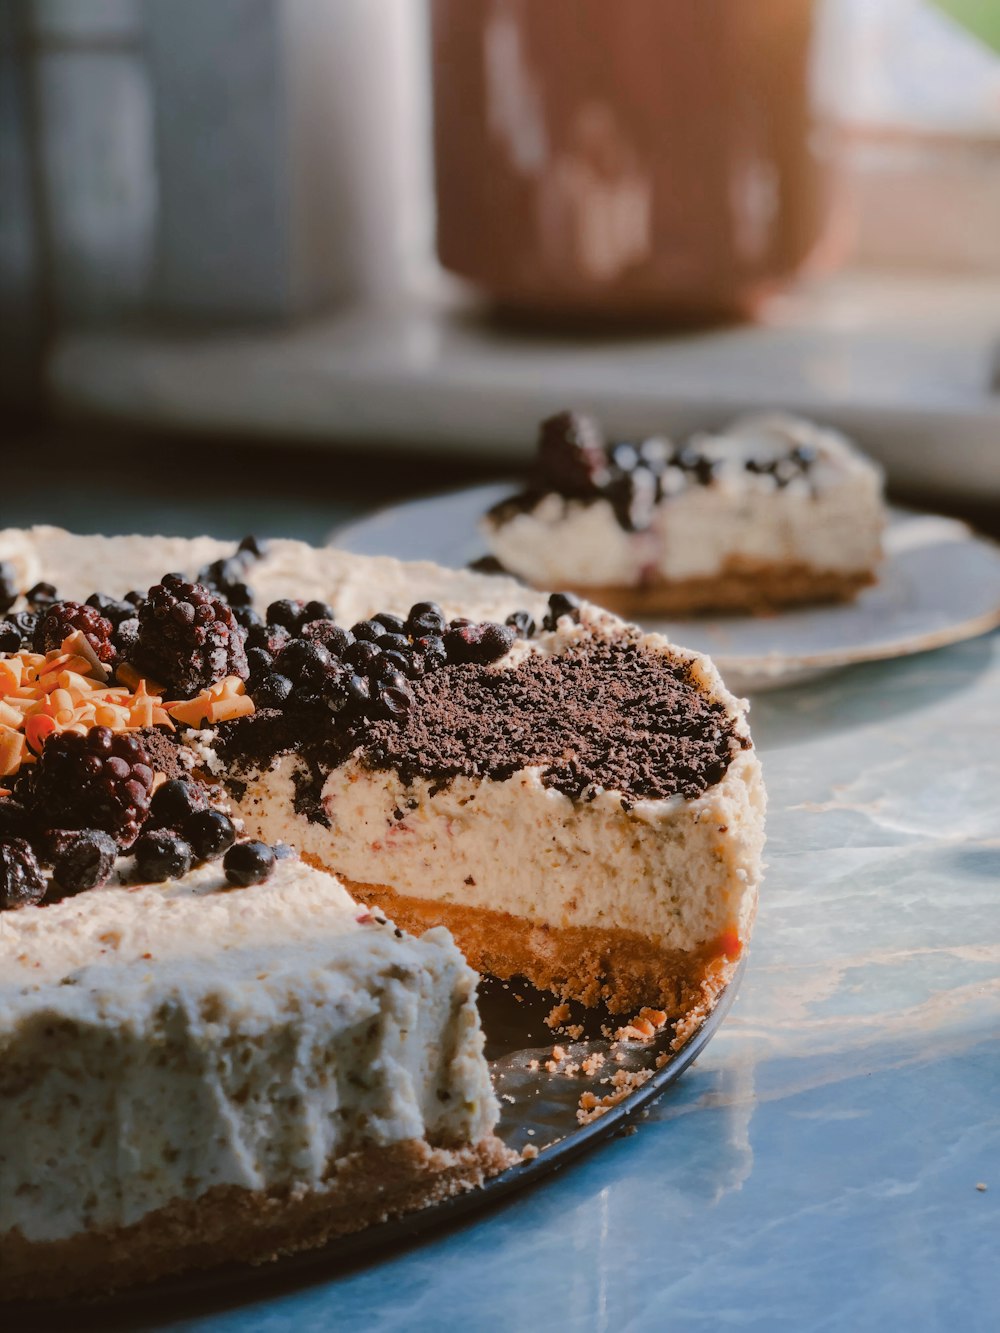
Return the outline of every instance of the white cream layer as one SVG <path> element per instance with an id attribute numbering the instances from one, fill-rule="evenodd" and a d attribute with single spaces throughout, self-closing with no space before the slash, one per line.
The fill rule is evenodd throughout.
<path id="1" fill-rule="evenodd" d="M 422 1137 L 447 1144 L 475 1141 L 488 1134 L 497 1118 L 474 998 L 475 978 L 445 930 L 432 930 L 417 941 L 371 919 L 333 878 L 289 858 L 261 886 L 229 890 L 218 866 L 206 867 L 171 885 L 91 890 L 57 905 L 11 911 L 0 916 L 0 1233 L 16 1227 L 29 1241 L 55 1240 L 88 1228 L 125 1226 L 173 1200 L 195 1198 L 216 1185 L 320 1187 L 331 1162 L 356 1148 Z"/>
<path id="2" fill-rule="evenodd" d="M 727 564 L 804 566 L 819 573 L 845 574 L 872 569 L 879 559 L 884 516 L 881 471 L 837 433 L 793 418 L 771 416 L 740 419 L 718 436 L 698 438 L 697 448 L 719 462 L 710 484 L 686 484 L 678 471 L 678 488 L 659 503 L 649 529 L 631 534 L 621 527 L 608 500 L 579 501 L 548 493 L 530 510 L 499 521 L 485 519 L 482 527 L 493 553 L 505 568 L 538 586 L 631 586 L 660 579 L 675 581 L 723 574 Z M 747 472 L 745 459 L 779 457 L 797 444 L 810 445 L 818 454 L 808 473 L 779 488 L 772 476 Z"/>

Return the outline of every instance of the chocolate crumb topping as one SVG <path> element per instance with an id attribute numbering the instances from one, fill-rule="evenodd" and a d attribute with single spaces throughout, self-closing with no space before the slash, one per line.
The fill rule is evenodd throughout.
<path id="1" fill-rule="evenodd" d="M 394 768 L 406 783 L 419 777 L 443 784 L 460 775 L 504 780 L 526 766 L 542 766 L 544 784 L 578 800 L 598 786 L 621 792 L 627 802 L 675 796 L 695 798 L 722 778 L 736 749 L 750 744 L 736 736 L 723 704 L 708 701 L 696 686 L 685 663 L 625 641 L 590 644 L 557 657 L 530 656 L 513 669 L 498 671 L 470 664 L 449 666 L 415 684 L 414 705 L 404 719 L 375 723 L 364 736 L 364 756 L 372 768 Z"/>

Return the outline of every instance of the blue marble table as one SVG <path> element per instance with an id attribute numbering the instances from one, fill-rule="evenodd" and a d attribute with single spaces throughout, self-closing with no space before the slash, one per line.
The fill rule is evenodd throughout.
<path id="1" fill-rule="evenodd" d="M 709 1330 L 992 1331 L 1000 1325 L 1000 637 L 992 635 L 948 650 L 846 672 L 754 699 L 752 721 L 770 792 L 768 868 L 748 970 L 731 1014 L 704 1054 L 636 1127 L 539 1185 L 461 1227 L 347 1272 L 318 1268 L 307 1283 L 274 1277 L 194 1302 L 143 1304 L 119 1318 L 82 1316 L 72 1324 L 252 1333 L 323 1330 Z M 337 477 L 309 471 L 312 495 L 245 488 L 223 509 L 212 486 L 187 487 L 184 471 L 167 502 L 133 474 L 132 488 L 52 491 L 49 472 L 18 476 L 18 518 L 114 531 L 284 531 L 313 539 L 376 493 L 338 500 Z"/>

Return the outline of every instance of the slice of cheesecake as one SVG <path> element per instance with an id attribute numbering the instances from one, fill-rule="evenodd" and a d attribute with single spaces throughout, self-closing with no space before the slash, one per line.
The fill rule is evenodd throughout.
<path id="1" fill-rule="evenodd" d="M 255 1261 L 312 1245 L 480 1183 L 513 1159 L 493 1133 L 498 1116 L 475 1005 L 475 975 L 442 929 L 414 939 L 354 900 L 332 877 L 287 857 L 265 883 L 234 890 L 216 863 L 164 884 L 104 886 L 56 903 L 3 913 L 0 935 L 0 1266 L 3 1300 L 92 1292 L 226 1260 Z"/>
<path id="2" fill-rule="evenodd" d="M 626 615 L 683 615 L 707 611 L 760 612 L 796 604 L 846 600 L 874 581 L 885 520 L 881 471 L 842 435 L 798 418 L 776 414 L 740 418 L 720 433 L 696 435 L 680 448 L 660 438 L 614 443 L 606 441 L 596 421 L 566 412 L 541 424 L 536 481 L 527 490 L 495 506 L 484 518 L 483 531 L 493 556 L 509 572 L 537 587 L 567 587 Z"/>

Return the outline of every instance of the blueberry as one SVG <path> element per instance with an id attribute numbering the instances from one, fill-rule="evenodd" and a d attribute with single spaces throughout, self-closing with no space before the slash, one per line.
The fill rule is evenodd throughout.
<path id="1" fill-rule="evenodd" d="M 237 622 L 247 630 L 258 628 L 264 624 L 262 616 L 252 606 L 235 606 L 232 611 Z"/>
<path id="2" fill-rule="evenodd" d="M 87 598 L 86 605 L 94 608 L 117 629 L 122 622 L 135 616 L 135 608 L 132 603 L 125 600 L 116 599 L 100 593 L 96 593 Z"/>
<path id="3" fill-rule="evenodd" d="M 297 857 L 297 853 L 294 847 L 284 842 L 279 841 L 273 845 L 273 850 L 276 860 L 291 859 Z"/>
<path id="4" fill-rule="evenodd" d="M 19 611 L 10 613 L 6 616 L 6 622 L 13 625 L 18 631 L 23 642 L 30 642 L 33 638 L 40 617 L 38 613 L 31 611 Z"/>
<path id="5" fill-rule="evenodd" d="M 510 627 L 489 623 L 475 624 L 449 629 L 443 637 L 449 662 L 487 664 L 503 657 L 513 644 L 516 635 Z"/>
<path id="6" fill-rule="evenodd" d="M 389 686 L 380 690 L 378 698 L 380 714 L 391 719 L 402 718 L 408 713 L 412 703 L 412 697 L 407 689 L 401 687 Z"/>
<path id="7" fill-rule="evenodd" d="M 38 582 L 26 594 L 27 601 L 35 609 L 46 609 L 59 598 L 55 586 L 46 582 Z"/>
<path id="8" fill-rule="evenodd" d="M 136 878 L 142 881 L 156 883 L 172 878 L 179 878 L 190 870 L 193 859 L 192 849 L 188 843 L 176 833 L 168 829 L 162 828 L 141 836 L 134 846 Z"/>
<path id="9" fill-rule="evenodd" d="M 409 652 L 410 647 L 409 640 L 405 634 L 395 633 L 383 633 L 376 641 L 376 646 L 385 651 Z"/>
<path id="10" fill-rule="evenodd" d="M 302 609 L 302 603 L 296 600 L 286 599 L 279 599 L 268 606 L 265 617 L 268 624 L 280 625 L 293 634 L 297 633 L 301 623 Z"/>
<path id="11" fill-rule="evenodd" d="M 182 830 L 194 853 L 197 860 L 209 860 L 220 856 L 232 846 L 236 838 L 236 831 L 231 819 L 220 811 L 209 809 L 194 813 L 186 820 Z"/>
<path id="12" fill-rule="evenodd" d="M 332 661 L 331 653 L 322 645 L 302 638 L 294 638 L 287 643 L 276 660 L 276 665 L 281 673 L 288 675 L 294 680 L 317 680 L 325 674 Z"/>
<path id="13" fill-rule="evenodd" d="M 336 612 L 329 604 L 315 599 L 306 603 L 302 615 L 303 623 L 316 620 L 323 620 L 336 621 Z"/>
<path id="14" fill-rule="evenodd" d="M 243 887 L 259 883 L 267 879 L 274 869 L 275 855 L 271 847 L 260 841 L 252 840 L 233 844 L 225 854 L 223 864 L 227 879 L 232 884 Z"/>
<path id="15" fill-rule="evenodd" d="M 150 806 L 149 826 L 154 829 L 178 828 L 196 811 L 204 810 L 207 806 L 207 800 L 200 786 L 182 779 L 173 779 L 162 784 L 153 796 Z"/>
<path id="16" fill-rule="evenodd" d="M 406 624 L 406 631 L 415 638 L 426 636 L 439 635 L 445 628 L 447 623 L 442 609 L 438 604 L 431 602 L 420 602 L 411 607 Z"/>
<path id="17" fill-rule="evenodd" d="M 265 649 L 261 647 L 255 647 L 247 650 L 247 660 L 251 678 L 266 674 L 273 666 L 274 660 L 271 654 Z"/>
<path id="18" fill-rule="evenodd" d="M 302 637 L 321 644 L 336 656 L 341 656 L 345 649 L 355 642 L 352 634 L 335 624 L 332 619 L 323 618 L 304 622 L 301 631 Z"/>
<path id="19" fill-rule="evenodd" d="M 612 446 L 610 450 L 610 457 L 612 465 L 623 472 L 629 472 L 637 466 L 640 460 L 639 451 L 632 443 L 622 442 Z"/>
<path id="20" fill-rule="evenodd" d="M 136 590 L 133 590 L 126 593 L 123 600 L 128 602 L 137 608 L 141 607 L 144 603 L 146 599 L 146 595 Z"/>
<path id="21" fill-rule="evenodd" d="M 514 630 L 518 638 L 531 639 L 536 633 L 536 624 L 534 619 L 527 610 L 516 610 L 506 618 L 505 624 Z"/>
<path id="22" fill-rule="evenodd" d="M 50 834 L 48 839 L 53 869 L 53 880 L 63 896 L 69 896 L 103 884 L 110 875 L 118 853 L 117 843 L 110 835 L 100 830 L 66 831 L 61 830 Z"/>
<path id="23" fill-rule="evenodd" d="M 383 631 L 392 634 L 405 635 L 406 627 L 404 618 L 394 614 L 385 612 L 380 612 L 372 618 L 383 627 Z"/>
<path id="24" fill-rule="evenodd" d="M 21 647 L 21 635 L 16 626 L 4 621 L 0 626 L 0 653 L 17 653 Z"/>
<path id="25" fill-rule="evenodd" d="M 575 623 L 579 623 L 580 619 L 581 600 L 573 594 L 568 592 L 552 593 L 548 600 L 549 612 L 544 619 L 543 628 L 550 631 L 556 629 L 559 619 L 568 615 Z"/>
<path id="26" fill-rule="evenodd" d="M 258 559 L 262 557 L 266 553 L 267 547 L 267 543 L 251 534 L 244 537 L 240 542 L 238 548 L 238 553 L 243 553 L 253 558 Z"/>
<path id="27" fill-rule="evenodd" d="M 426 671 L 444 665 L 447 661 L 447 652 L 443 638 L 438 635 L 428 635 L 415 640 L 413 646 Z"/>
<path id="28" fill-rule="evenodd" d="M 263 708 L 280 709 L 292 693 L 293 683 L 288 677 L 276 672 L 272 672 L 253 682 L 250 693 L 256 706 Z"/>
<path id="29" fill-rule="evenodd" d="M 381 651 L 374 643 L 362 639 L 356 641 L 345 649 L 342 655 L 342 660 L 355 668 L 363 671 L 368 668 L 370 664 L 380 656 Z"/>
<path id="30" fill-rule="evenodd" d="M 251 627 L 248 631 L 247 638 L 247 647 L 262 647 L 273 656 L 277 654 L 285 644 L 290 641 L 291 636 L 289 630 L 283 626 L 272 624 Z"/>
<path id="31" fill-rule="evenodd" d="M 380 623 L 373 620 L 364 620 L 355 624 L 351 630 L 355 640 L 374 643 L 378 638 L 386 632 L 385 627 Z"/>
<path id="32" fill-rule="evenodd" d="M 361 676 L 356 674 L 349 677 L 345 686 L 348 698 L 354 702 L 363 705 L 367 705 L 371 698 L 371 688 L 368 680 Z"/>
<path id="33" fill-rule="evenodd" d="M 15 601 L 18 595 L 18 576 L 16 568 L 11 561 L 0 561 L 0 614 L 8 611 Z"/>
<path id="34" fill-rule="evenodd" d="M 412 655 L 390 650 L 384 652 L 370 664 L 368 674 L 373 679 L 387 680 L 389 675 L 408 674 L 412 660 Z"/>

